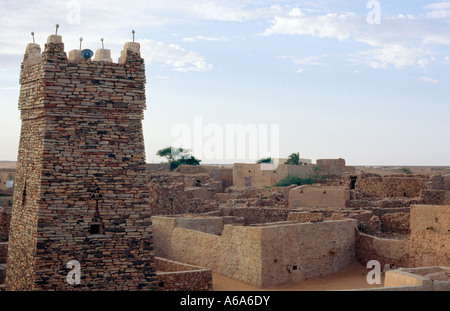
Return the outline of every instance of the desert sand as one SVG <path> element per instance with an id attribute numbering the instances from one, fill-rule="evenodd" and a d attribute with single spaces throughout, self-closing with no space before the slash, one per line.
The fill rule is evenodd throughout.
<path id="1" fill-rule="evenodd" d="M 224 276 L 213 273 L 213 290 L 216 291 L 319 291 L 342 290 L 347 290 L 365 288 L 369 288 L 382 287 L 384 283 L 384 276 L 382 273 L 381 281 L 381 285 L 368 285 L 366 278 L 367 274 L 370 270 L 355 261 L 352 265 L 334 274 L 319 278 L 311 279 L 300 282 L 265 288 L 256 287 Z"/>

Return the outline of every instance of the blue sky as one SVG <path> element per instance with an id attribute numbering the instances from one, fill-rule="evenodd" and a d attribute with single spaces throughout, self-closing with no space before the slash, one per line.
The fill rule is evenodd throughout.
<path id="1" fill-rule="evenodd" d="M 16 160 L 20 131 L 20 114 L 17 108 L 20 66 L 27 43 L 32 42 L 31 31 L 42 48 L 58 22 L 67 52 L 79 47 L 79 38 L 83 37 L 83 48 L 97 49 L 101 47 L 100 37 L 105 39 L 105 48 L 110 49 L 115 62 L 125 42 L 130 41 L 134 30 L 147 66 L 147 108 L 143 125 L 148 162 L 160 162 L 155 152 L 178 141 L 172 130 L 183 123 L 194 131 L 196 118 L 201 118 L 203 127 L 213 124 L 224 129 L 231 124 L 279 126 L 279 155 L 284 158 L 294 151 L 309 159 L 344 158 L 349 165 L 450 165 L 450 2 L 424 1 L 267 1 L 252 0 L 204 1 L 195 0 L 131 1 L 127 5 L 122 1 L 38 1 L 0 1 L 0 160 Z M 211 159 L 205 156 L 203 163 L 255 162 L 253 158 L 237 159 Z"/>

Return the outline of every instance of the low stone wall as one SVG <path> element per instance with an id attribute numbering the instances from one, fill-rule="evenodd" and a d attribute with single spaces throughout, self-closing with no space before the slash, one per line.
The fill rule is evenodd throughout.
<path id="1" fill-rule="evenodd" d="M 241 188 L 232 186 L 226 189 L 224 193 L 219 193 L 215 195 L 214 199 L 221 204 L 229 206 L 238 206 L 261 207 L 288 207 L 288 202 L 289 190 L 294 187 L 259 188 L 257 187 L 251 187 Z"/>
<path id="2" fill-rule="evenodd" d="M 272 222 L 287 221 L 290 210 L 286 209 L 276 208 L 270 208 L 248 207 L 244 207 L 242 208 L 233 208 L 232 215 L 238 218 L 244 218 L 244 225 L 267 223 Z"/>
<path id="3" fill-rule="evenodd" d="M 432 190 L 424 189 L 426 190 L 422 190 L 420 194 L 421 204 L 436 205 L 441 205 L 445 203 L 446 195 L 446 191 L 444 190 Z"/>
<path id="4" fill-rule="evenodd" d="M 410 212 L 397 212 L 395 213 L 391 213 L 385 214 L 381 216 L 382 232 L 388 232 L 404 234 L 410 234 Z"/>
<path id="5" fill-rule="evenodd" d="M 199 231 L 211 234 L 220 235 L 223 230 L 224 222 L 222 217 L 205 216 L 195 215 L 190 215 L 186 217 L 176 217 L 176 223 L 177 227 L 186 229 Z"/>
<path id="6" fill-rule="evenodd" d="M 419 204 L 421 200 L 418 198 L 393 198 L 371 199 L 363 199 L 351 199 L 346 201 L 346 207 L 353 208 L 373 208 L 371 207 L 387 208 L 408 207 L 414 204 Z"/>
<path id="7" fill-rule="evenodd" d="M 211 270 L 196 266 L 185 264 L 159 257 L 155 257 L 155 267 L 157 272 L 156 277 L 157 279 L 158 291 L 213 291 L 212 274 Z"/>
<path id="8" fill-rule="evenodd" d="M 147 162 L 146 167 L 149 172 L 158 171 L 170 171 L 170 164 L 168 163 L 148 163 Z"/>
<path id="9" fill-rule="evenodd" d="M 434 267 L 401 269 L 389 271 L 386 274 L 384 287 L 385 285 L 386 290 L 395 290 L 396 288 L 400 289 L 428 291 L 450 291 L 450 267 L 444 267 L 432 266 Z"/>
<path id="10" fill-rule="evenodd" d="M 375 260 L 379 261 L 382 267 L 387 264 L 390 265 L 395 265 L 398 267 L 409 267 L 409 241 L 405 240 L 383 239 L 357 231 L 355 247 L 356 251 L 356 258 L 362 265 L 366 266 L 368 261 Z"/>
<path id="11" fill-rule="evenodd" d="M 445 177 L 441 175 L 435 175 L 431 176 L 429 181 L 428 181 L 426 185 L 428 189 L 435 190 L 445 190 Z"/>
<path id="12" fill-rule="evenodd" d="M 382 209 L 378 208 L 369 208 L 362 210 L 355 210 L 347 209 L 349 210 L 342 209 L 334 211 L 331 216 L 331 219 L 338 220 L 347 218 L 356 219 L 358 222 L 358 227 L 361 232 L 366 234 L 377 235 L 381 233 L 388 233 L 409 234 L 409 207 L 402 208 L 386 208 Z"/>
<path id="13" fill-rule="evenodd" d="M 382 176 L 374 174 L 362 174 L 356 179 L 355 188 L 368 197 L 376 197 L 380 198 L 389 197 L 403 197 L 414 198 L 420 196 L 420 191 L 427 188 L 426 185 L 429 180 L 429 176 L 423 175 L 409 175 L 401 174 L 385 176 Z"/>
<path id="14" fill-rule="evenodd" d="M 219 205 L 216 201 L 212 200 L 213 195 L 220 190 L 221 182 L 212 180 L 207 174 L 187 175 L 174 172 L 156 172 L 149 174 L 149 204 L 152 215 L 174 215 L 188 213 L 203 213 L 217 210 Z"/>
<path id="15" fill-rule="evenodd" d="M 324 218 L 322 213 L 301 212 L 300 212 L 289 212 L 288 216 L 287 221 L 297 221 L 305 223 L 306 222 L 319 222 L 323 221 Z M 337 220 L 344 220 L 342 219 L 334 219 Z"/>
<path id="16" fill-rule="evenodd" d="M 443 176 L 444 182 L 444 189 L 442 190 L 450 191 L 450 174 L 447 174 Z"/>

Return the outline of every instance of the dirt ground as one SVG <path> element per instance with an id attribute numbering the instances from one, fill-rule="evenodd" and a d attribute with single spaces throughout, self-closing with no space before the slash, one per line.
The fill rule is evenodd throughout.
<path id="1" fill-rule="evenodd" d="M 345 290 L 367 288 L 382 287 L 384 283 L 384 274 L 382 274 L 381 281 L 381 285 L 368 285 L 366 278 L 367 274 L 370 270 L 366 268 L 357 262 L 354 262 L 352 265 L 334 274 L 319 278 L 306 280 L 301 282 L 293 283 L 286 285 L 275 286 L 266 288 L 257 287 L 220 275 L 213 273 L 213 290 L 216 291 L 318 291 Z"/>

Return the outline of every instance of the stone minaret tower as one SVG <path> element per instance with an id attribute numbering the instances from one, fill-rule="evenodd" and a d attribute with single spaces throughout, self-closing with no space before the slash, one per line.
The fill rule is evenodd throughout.
<path id="1" fill-rule="evenodd" d="M 8 253 L 6 290 L 156 290 L 151 219 L 148 203 L 149 199 L 142 124 L 143 112 L 146 106 L 145 91 L 145 66 L 140 54 L 140 44 L 133 41 L 126 43 L 117 64 L 112 62 L 109 50 L 99 49 L 93 60 L 83 58 L 79 50 L 70 51 L 67 57 L 61 35 L 49 35 L 43 54 L 38 44 L 28 43 L 21 69 L 19 106 L 22 122 Z M 79 262 L 79 269 L 74 265 L 70 261 Z M 75 282 L 78 274 L 80 283 Z"/>

